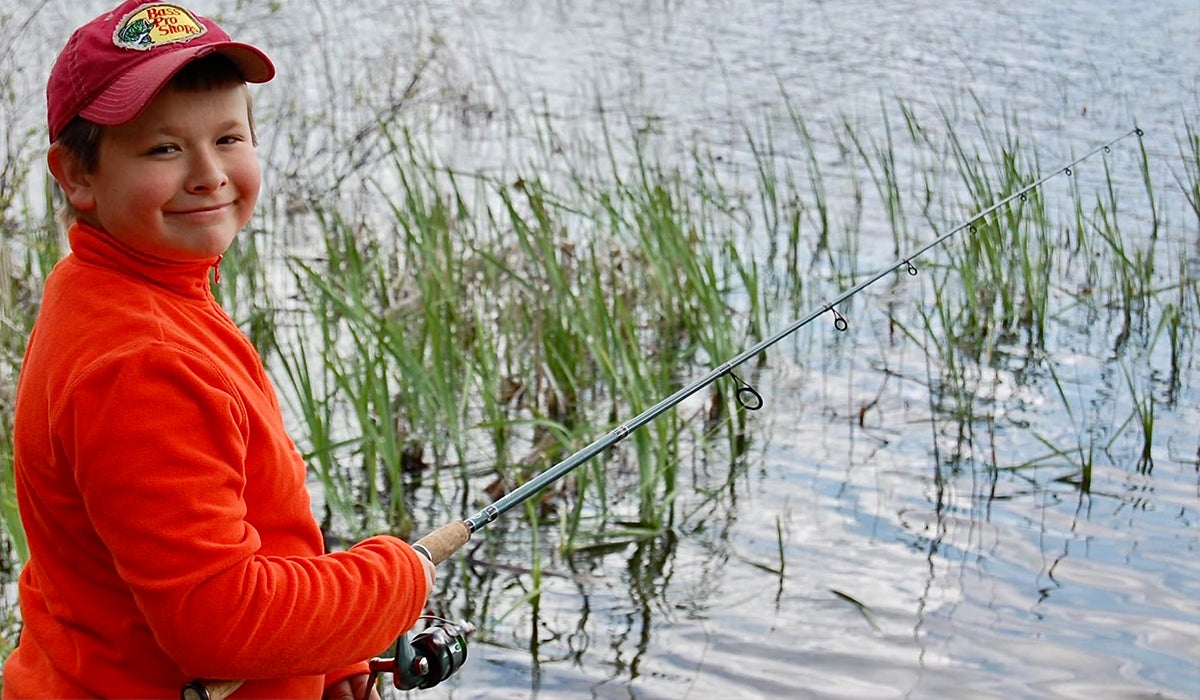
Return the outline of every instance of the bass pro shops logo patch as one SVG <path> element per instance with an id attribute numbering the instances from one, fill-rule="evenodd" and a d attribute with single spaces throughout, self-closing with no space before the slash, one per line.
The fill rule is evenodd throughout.
<path id="1" fill-rule="evenodd" d="M 141 6 L 123 18 L 114 31 L 113 42 L 118 47 L 137 50 L 150 50 L 156 47 L 168 44 L 188 41 L 207 32 L 207 28 L 188 10 L 173 4 L 157 3 Z"/>

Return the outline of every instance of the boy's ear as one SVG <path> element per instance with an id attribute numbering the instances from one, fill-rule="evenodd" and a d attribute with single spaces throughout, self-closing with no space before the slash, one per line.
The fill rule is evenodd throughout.
<path id="1" fill-rule="evenodd" d="M 52 144 L 47 154 L 47 159 L 49 170 L 64 192 L 68 200 L 75 209 L 81 212 L 89 211 L 95 207 L 95 199 L 89 174 L 81 166 L 77 159 L 70 154 L 58 144 Z"/>

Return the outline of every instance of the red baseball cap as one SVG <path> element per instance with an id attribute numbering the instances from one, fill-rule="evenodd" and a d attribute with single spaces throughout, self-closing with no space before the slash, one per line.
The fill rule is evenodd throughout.
<path id="1" fill-rule="evenodd" d="M 275 68 L 266 54 L 251 45 L 234 41 L 216 23 L 177 4 L 144 0 L 129 0 L 82 26 L 73 33 L 53 66 L 47 86 L 49 141 L 56 141 L 64 128 L 77 116 L 105 126 L 119 125 L 134 119 L 155 97 L 169 80 L 188 62 L 213 53 L 227 56 L 235 65 L 246 82 L 265 83 L 275 76 Z"/>

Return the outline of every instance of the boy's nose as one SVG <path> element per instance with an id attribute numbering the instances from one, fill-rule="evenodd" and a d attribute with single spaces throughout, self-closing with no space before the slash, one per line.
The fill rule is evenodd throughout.
<path id="1" fill-rule="evenodd" d="M 229 182 L 219 159 L 214 154 L 204 151 L 193 152 L 193 157 L 186 188 L 189 193 L 198 193 L 211 192 L 224 186 Z"/>

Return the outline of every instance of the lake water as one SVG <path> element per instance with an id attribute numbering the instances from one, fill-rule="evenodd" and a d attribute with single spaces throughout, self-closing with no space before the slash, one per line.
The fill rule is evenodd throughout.
<path id="1" fill-rule="evenodd" d="M 446 604 L 484 628 L 460 674 L 421 697 L 474 698 L 1200 698 L 1200 384 L 1195 316 L 1186 321 L 1182 372 L 1165 390 L 1161 345 L 1124 364 L 1113 360 L 1113 320 L 1077 318 L 1065 310 L 1047 335 L 1063 390 L 998 362 L 985 384 L 997 394 L 997 417 L 972 444 L 993 454 L 956 455 L 952 431 L 931 407 L 926 356 L 912 344 L 892 343 L 881 302 L 857 305 L 851 334 L 834 339 L 822 323 L 791 338 L 760 381 L 768 405 L 753 417 L 755 439 L 746 460 L 713 502 L 681 501 L 674 535 L 568 563 L 543 541 L 548 569 L 537 607 L 525 603 L 530 536 L 516 520 L 493 525 L 500 546 L 445 585 Z M 685 163 L 692 148 L 714 153 L 731 182 L 753 179 L 754 157 L 747 135 L 773 134 L 779 158 L 789 158 L 788 106 L 800 111 L 825 150 L 832 208 L 849 207 L 855 175 L 838 155 L 833 133 L 845 121 L 876 131 L 885 112 L 900 125 L 899 101 L 931 124 L 1017 126 L 1050 169 L 1140 125 L 1168 245 L 1185 275 L 1200 275 L 1200 228 L 1180 189 L 1182 135 L 1200 122 L 1200 3 L 1182 0 L 1127 5 L 1107 0 L 997 3 L 678 0 L 611 2 L 559 0 L 419 0 L 411 2 L 197 2 L 237 36 L 264 45 L 281 66 L 276 83 L 256 90 L 269 186 L 285 192 L 298 173 L 317 183 L 331 181 L 350 156 L 329 146 L 329 133 L 348 144 L 373 114 L 393 109 L 455 169 L 514 175 L 533 167 L 546 139 L 580 159 L 587 159 L 603 128 L 646 135 L 657 158 Z M 0 1 L 0 17 L 36 11 L 26 33 L 0 53 L 18 65 L 9 124 L 39 125 L 44 71 L 70 29 L 109 3 Z M 1077 444 L 1080 432 L 1094 436 L 1096 456 L 1089 494 L 1070 481 L 1068 457 L 1027 469 L 987 469 L 1037 459 L 1052 445 Z M 1157 397 L 1152 469 L 1139 465 L 1125 367 Z M 1114 177 L 1134 221 L 1150 218 L 1132 142 L 1114 155 Z M 863 229 L 882 236 L 864 270 L 888 261 L 887 214 L 867 208 Z M 310 118 L 324 140 L 283 140 L 271 126 Z M 686 470 L 702 479 L 719 465 L 690 464 Z M 916 286 L 901 303 L 919 305 L 928 291 Z M 468 514 L 435 513 L 433 523 Z"/>

